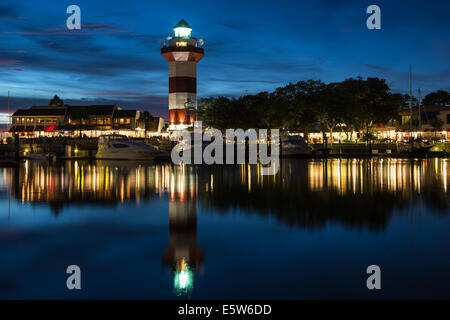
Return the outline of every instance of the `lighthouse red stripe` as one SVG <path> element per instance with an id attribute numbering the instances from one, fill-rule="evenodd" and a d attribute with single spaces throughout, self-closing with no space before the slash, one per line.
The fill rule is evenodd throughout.
<path id="1" fill-rule="evenodd" d="M 169 80 L 169 93 L 183 92 L 196 93 L 196 78 L 190 77 L 170 77 Z"/>

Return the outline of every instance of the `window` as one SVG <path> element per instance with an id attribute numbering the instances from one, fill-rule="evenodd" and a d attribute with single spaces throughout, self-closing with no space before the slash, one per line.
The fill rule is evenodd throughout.
<path id="1" fill-rule="evenodd" d="M 109 118 L 104 118 L 104 124 L 111 124 L 111 119 Z"/>
<path id="2" fill-rule="evenodd" d="M 186 47 L 187 46 L 187 42 L 183 42 L 185 41 L 181 42 L 176 42 L 176 46 L 179 47 Z"/>
<path id="3" fill-rule="evenodd" d="M 129 146 L 125 144 L 115 143 L 112 145 L 116 148 L 128 148 Z"/>

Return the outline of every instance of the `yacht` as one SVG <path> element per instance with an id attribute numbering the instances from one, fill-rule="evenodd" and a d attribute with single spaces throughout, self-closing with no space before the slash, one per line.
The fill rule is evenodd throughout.
<path id="1" fill-rule="evenodd" d="M 309 156 L 313 154 L 313 148 L 306 143 L 303 137 L 299 136 L 280 136 L 281 150 L 281 155 L 284 156 Z"/>
<path id="2" fill-rule="evenodd" d="M 143 143 L 132 141 L 127 137 L 123 135 L 111 134 L 113 135 L 100 135 L 98 142 L 98 150 L 96 154 L 96 159 L 105 159 L 128 160 L 153 160 L 160 152 L 159 150 L 153 147 L 147 145 Z"/>

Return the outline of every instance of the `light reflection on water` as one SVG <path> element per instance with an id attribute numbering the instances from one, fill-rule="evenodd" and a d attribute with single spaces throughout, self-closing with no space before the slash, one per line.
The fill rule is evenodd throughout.
<path id="1" fill-rule="evenodd" d="M 14 270 L 14 262 L 19 264 L 17 270 L 25 269 L 47 256 L 43 252 L 53 245 L 47 241 L 61 241 L 55 236 L 36 247 L 26 235 L 40 238 L 49 230 L 64 233 L 77 239 L 83 232 L 101 239 L 101 230 L 114 223 L 115 232 L 129 232 L 131 237 L 150 226 L 168 228 L 168 234 L 158 235 L 154 243 L 161 243 L 157 251 L 143 257 L 135 257 L 133 266 L 140 277 L 148 275 L 139 265 L 155 268 L 161 264 L 169 270 L 170 285 L 158 278 L 163 283 L 146 291 L 129 285 L 126 296 L 117 293 L 117 297 L 163 297 L 189 296 L 205 298 L 216 284 L 204 280 L 196 289 L 196 278 L 209 276 L 205 266 L 209 253 L 211 257 L 210 270 L 218 264 L 238 274 L 220 274 L 231 284 L 236 281 L 235 288 L 227 288 L 228 298 L 242 297 L 238 284 L 252 276 L 244 262 L 251 263 L 252 252 L 225 261 L 217 257 L 218 251 L 207 251 L 206 247 L 221 247 L 226 253 L 238 247 L 254 248 L 258 244 L 271 241 L 296 248 L 305 234 L 301 230 L 324 232 L 319 241 L 331 241 L 335 233 L 345 232 L 348 239 L 353 238 L 356 232 L 365 232 L 369 238 L 371 232 L 390 234 L 393 228 L 415 230 L 423 215 L 447 216 L 449 206 L 448 187 L 448 159 L 413 160 L 391 159 L 366 160 L 358 159 L 335 159 L 331 160 L 284 160 L 278 175 L 262 176 L 260 165 L 212 166 L 181 166 L 115 161 L 91 162 L 75 161 L 53 164 L 25 160 L 19 168 L 0 168 L 0 193 L 2 209 L 0 216 L 0 251 L 3 257 L 10 257 L 10 266 L 0 267 L 0 298 L 32 297 L 36 292 L 20 280 L 21 274 Z M 244 290 L 249 296 L 302 298 L 309 297 L 306 291 L 293 292 L 291 296 L 275 284 L 271 286 Z M 117 272 L 121 272 L 121 256 L 114 252 L 122 237 L 106 234 L 102 240 L 106 243 L 99 252 L 118 255 Z M 277 263 L 274 259 L 289 260 L 294 258 L 288 252 L 283 255 L 270 251 L 261 259 L 271 266 L 282 272 L 290 266 Z M 89 297 L 98 298 L 109 297 L 104 282 L 94 284 L 96 290 Z M 43 297 L 71 297 L 60 289 L 48 289 Z M 260 232 L 266 228 L 280 228 L 280 222 L 282 230 L 277 229 L 264 240 Z M 407 217 L 398 228 L 393 221 L 395 213 Z M 73 244 L 80 252 L 88 252 L 89 240 L 84 244 Z M 125 245 L 124 252 L 134 251 L 142 242 Z M 429 225 L 419 230 L 427 235 L 434 233 L 434 226 Z M 82 258 L 95 268 L 105 261 Z M 12 247 L 21 249 L 30 260 L 11 252 Z M 340 297 L 340 292 L 324 296 L 315 292 L 314 297 Z M 237 220 L 249 229 L 228 226 Z M 351 297 L 360 291 L 347 288 L 344 292 Z M 65 216 L 73 218 L 84 216 L 81 221 L 65 220 Z M 280 275 L 264 274 L 272 282 Z M 52 267 L 39 269 L 46 274 Z M 397 290 L 392 292 L 392 297 L 403 292 Z M 203 232 L 202 241 L 198 240 L 199 232 Z M 437 252 L 434 258 L 438 260 L 442 257 Z M 291 227 L 299 231 L 292 235 Z M 450 243 L 446 243 L 443 249 L 449 249 Z M 100 219 L 93 222 L 90 215 Z M 232 235 L 224 233 L 229 227 Z M 169 286 L 172 294 L 166 294 Z M 219 225 L 214 219 L 221 219 Z M 318 267 L 311 262 L 311 268 Z M 224 297 L 218 294 L 211 297 Z"/>

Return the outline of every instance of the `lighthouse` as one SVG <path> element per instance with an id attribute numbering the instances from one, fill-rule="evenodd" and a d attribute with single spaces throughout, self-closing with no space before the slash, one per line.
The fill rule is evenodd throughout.
<path id="1" fill-rule="evenodd" d="M 161 48 L 161 55 L 168 61 L 169 67 L 169 130 L 179 130 L 191 127 L 196 119 L 197 107 L 197 64 L 204 56 L 204 49 L 200 47 L 201 42 L 191 36 L 192 28 L 183 18 L 174 27 L 174 37 L 168 37 L 168 43 Z"/>

